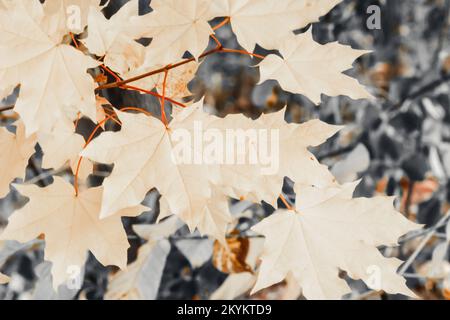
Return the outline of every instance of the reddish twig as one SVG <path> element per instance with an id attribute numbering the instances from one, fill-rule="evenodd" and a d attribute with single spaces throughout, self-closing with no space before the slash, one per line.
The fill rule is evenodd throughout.
<path id="1" fill-rule="evenodd" d="M 4 112 L 9 111 L 14 109 L 16 107 L 13 105 L 8 105 L 10 106 L 5 106 L 0 108 L 0 112 Z"/>
<path id="2" fill-rule="evenodd" d="M 170 65 L 154 70 L 132 78 L 112 83 L 99 86 L 94 90 L 98 91 L 106 89 L 116 88 L 121 87 L 129 83 L 133 82 L 161 73 L 174 69 L 191 62 L 196 61 L 195 57 L 194 58 L 186 59 L 182 61 L 172 65 Z M 203 58 L 210 55 L 221 51 L 221 47 L 216 47 L 216 48 L 208 51 L 199 56 L 199 60 Z"/>
<path id="3" fill-rule="evenodd" d="M 125 89 L 128 89 L 141 92 L 144 93 L 157 97 L 161 99 L 162 97 L 162 95 L 160 95 L 157 93 L 147 90 L 138 87 L 126 85 L 119 88 Z M 170 98 L 166 97 L 165 99 L 170 102 L 174 104 L 183 108 L 187 107 L 186 106 L 185 104 L 181 103 Z"/>
<path id="4" fill-rule="evenodd" d="M 167 128 L 168 124 L 167 118 L 165 112 L 165 108 L 166 96 L 165 98 L 166 93 L 166 89 L 168 76 L 169 71 L 168 69 L 164 72 L 163 89 L 161 101 L 161 115 L 163 123 L 166 125 Z"/>
<path id="5" fill-rule="evenodd" d="M 105 119 L 100 122 L 94 129 L 90 136 L 86 142 L 83 148 L 86 148 L 89 144 L 94 138 L 99 129 L 103 128 L 102 127 L 108 120 L 113 119 L 114 115 L 108 115 Z M 76 171 L 74 177 L 74 183 L 75 195 L 78 196 L 79 194 L 79 181 L 78 183 L 79 177 L 79 173 L 81 166 L 82 161 L 84 157 L 80 156 L 77 165 Z"/>
<path id="6" fill-rule="evenodd" d="M 214 32 L 215 31 L 221 28 L 231 22 L 231 18 L 230 17 L 226 17 L 223 21 L 214 27 L 213 28 Z"/>

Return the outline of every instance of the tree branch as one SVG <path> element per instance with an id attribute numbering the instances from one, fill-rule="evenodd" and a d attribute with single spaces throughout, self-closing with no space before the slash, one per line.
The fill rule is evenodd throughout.
<path id="1" fill-rule="evenodd" d="M 0 108 L 0 112 L 4 112 L 9 111 L 14 109 L 15 105 L 7 105 L 9 106 L 5 106 Z"/>
<path id="2" fill-rule="evenodd" d="M 421 97 L 427 93 L 437 88 L 443 84 L 448 81 L 450 81 L 450 73 L 445 75 L 444 75 L 440 78 L 433 81 L 423 86 L 412 92 L 401 100 L 401 101 L 391 107 L 388 111 L 392 111 L 397 109 L 403 105 L 406 101 L 410 100 L 414 100 Z"/>
<path id="3" fill-rule="evenodd" d="M 129 83 L 133 82 L 161 73 L 174 69 L 191 62 L 196 61 L 196 58 L 190 58 L 185 60 L 184 60 L 175 64 L 168 65 L 164 67 L 154 70 L 132 78 L 103 85 L 96 88 L 95 91 L 99 91 L 101 90 L 115 88 L 119 88 Z M 256 54 L 241 50 L 237 50 L 224 48 L 220 45 L 214 49 L 207 51 L 198 57 L 199 60 L 213 54 L 222 52 L 223 53 L 236 53 L 248 55 L 261 59 L 265 58 L 264 56 Z"/>
<path id="4" fill-rule="evenodd" d="M 125 85 L 129 83 L 133 82 L 167 71 L 197 60 L 195 58 L 191 58 L 182 61 L 175 64 L 170 65 L 154 70 L 132 78 L 103 85 L 96 88 L 95 91 L 98 91 L 106 89 L 117 88 Z M 216 48 L 208 51 L 199 56 L 199 59 L 201 59 L 212 54 L 222 51 L 222 47 L 216 47 Z"/>

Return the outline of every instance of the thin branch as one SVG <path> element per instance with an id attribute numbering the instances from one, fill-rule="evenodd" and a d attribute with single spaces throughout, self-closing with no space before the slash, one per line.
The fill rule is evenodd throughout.
<path id="1" fill-rule="evenodd" d="M 63 169 L 53 170 L 41 173 L 28 180 L 24 181 L 24 184 L 29 185 L 36 184 L 47 179 L 66 171 L 67 171 L 67 167 Z"/>
<path id="2" fill-rule="evenodd" d="M 293 211 L 295 210 L 293 205 L 287 200 L 287 197 L 286 197 L 282 194 L 281 193 L 279 197 L 287 209 Z"/>
<path id="3" fill-rule="evenodd" d="M 75 48 L 79 50 L 80 49 L 78 43 L 78 42 L 73 33 L 71 32 L 70 31 L 70 35 L 73 43 L 75 47 Z"/>
<path id="4" fill-rule="evenodd" d="M 354 150 L 361 142 L 363 137 L 362 133 L 354 142 L 347 146 L 339 149 L 333 150 L 327 153 L 322 154 L 317 156 L 318 161 L 322 161 L 325 159 L 337 157 L 350 152 Z"/>
<path id="5" fill-rule="evenodd" d="M 181 66 L 197 60 L 194 58 L 190 58 L 177 63 L 172 65 L 170 65 L 154 70 L 132 78 L 103 85 L 96 88 L 95 91 L 98 91 L 106 89 L 117 88 L 125 85 L 129 83 L 137 81 L 151 76 L 168 71 Z M 199 56 L 199 60 L 203 58 L 210 55 L 221 51 L 223 49 L 220 47 L 216 47 L 216 48 L 208 51 Z"/>
<path id="6" fill-rule="evenodd" d="M 182 61 L 175 64 L 170 65 L 148 72 L 141 75 L 124 80 L 102 85 L 96 88 L 95 91 L 99 91 L 101 90 L 115 88 L 119 88 L 129 83 L 137 81 L 145 78 L 177 68 L 181 66 L 197 60 L 196 58 L 189 58 L 191 59 L 186 59 Z M 243 50 L 228 49 L 221 46 L 217 46 L 216 48 L 208 51 L 199 56 L 198 59 L 202 59 L 208 56 L 213 54 L 222 52 L 223 53 L 236 53 L 248 55 L 261 59 L 265 59 L 265 56 L 248 52 Z"/>
<path id="7" fill-rule="evenodd" d="M 168 78 L 169 70 L 165 70 L 164 73 L 163 87 L 162 91 L 161 106 L 161 113 L 162 121 L 165 125 L 167 128 L 168 124 L 168 123 L 165 111 L 166 93 L 167 82 Z"/>
<path id="8" fill-rule="evenodd" d="M 169 240 L 176 241 L 190 240 L 194 241 L 203 240 L 209 240 L 213 238 L 206 236 L 187 235 L 183 236 L 181 236 L 173 235 L 168 237 Z M 235 234 L 228 234 L 230 235 L 226 235 L 226 239 L 230 239 L 243 238 L 249 239 L 264 238 L 264 236 L 262 235 L 255 235 Z M 133 235 L 128 235 L 127 238 L 131 240 L 136 240 L 141 239 L 139 236 Z"/>
<path id="9" fill-rule="evenodd" d="M 443 84 L 448 81 L 450 81 L 450 73 L 445 75 L 444 75 L 440 78 L 430 82 L 430 83 L 426 84 L 409 94 L 401 100 L 401 101 L 394 105 L 389 108 L 388 111 L 392 111 L 396 110 L 402 106 L 405 102 L 417 99 L 421 97 L 427 93 L 432 91 L 434 90 Z"/>
<path id="10" fill-rule="evenodd" d="M 0 112 L 4 112 L 9 111 L 14 109 L 15 105 L 7 105 L 9 106 L 5 106 L 0 108 Z"/>
<path id="11" fill-rule="evenodd" d="M 410 210 L 412 199 L 412 195 L 414 191 L 415 183 L 415 181 L 410 181 L 407 192 L 408 192 L 405 205 L 405 215 L 409 220 L 410 216 Z"/>
<path id="12" fill-rule="evenodd" d="M 213 33 L 210 37 L 213 39 L 218 47 L 222 47 L 222 45 L 220 41 L 218 39 Z"/>
<path id="13" fill-rule="evenodd" d="M 170 236 L 169 239 L 172 240 L 176 241 L 185 240 L 206 240 L 211 239 L 211 237 L 203 236 L 192 236 L 186 235 L 188 236 Z M 245 239 L 264 238 L 264 236 L 262 235 L 252 235 L 238 234 L 232 235 L 234 234 L 228 234 L 230 235 L 226 235 L 226 239 L 247 238 Z"/>
<path id="14" fill-rule="evenodd" d="M 265 59 L 265 56 L 253 53 L 243 50 L 232 49 L 226 48 L 222 48 L 221 52 L 230 53 L 237 53 L 247 55 L 258 58 L 259 59 Z"/>
<path id="15" fill-rule="evenodd" d="M 231 18 L 230 17 L 226 17 L 223 21 L 214 27 L 213 28 L 214 32 L 215 31 L 219 29 L 228 24 L 231 20 Z"/>
<path id="16" fill-rule="evenodd" d="M 403 276 L 412 263 L 413 263 L 419 254 L 423 249 L 428 242 L 434 235 L 438 229 L 444 225 L 446 221 L 450 216 L 450 209 L 436 224 L 435 226 L 429 229 L 428 233 L 424 239 L 421 242 L 413 253 L 409 258 L 403 265 L 399 270 L 398 273 Z"/>
<path id="17" fill-rule="evenodd" d="M 162 95 L 160 95 L 154 92 L 137 87 L 133 86 L 126 85 L 119 88 L 128 89 L 135 91 L 141 92 L 147 94 L 157 97 L 161 99 L 162 97 Z M 187 107 L 186 106 L 186 105 L 168 97 L 167 97 L 164 99 L 174 104 L 183 108 Z"/>
<path id="18" fill-rule="evenodd" d="M 109 115 L 107 116 L 106 116 L 104 120 L 103 120 L 95 127 L 90 136 L 86 142 L 83 148 L 84 150 L 94 138 L 97 131 L 101 129 L 104 124 L 109 120 L 113 119 L 114 115 Z M 84 158 L 83 156 L 80 156 L 77 164 L 76 171 L 74 177 L 74 182 L 75 196 L 77 196 L 78 198 L 79 192 L 79 173 L 81 168 L 81 164 Z"/>

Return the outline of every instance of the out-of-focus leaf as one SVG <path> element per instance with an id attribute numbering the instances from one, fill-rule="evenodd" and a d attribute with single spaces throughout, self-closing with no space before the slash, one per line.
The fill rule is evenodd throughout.
<path id="1" fill-rule="evenodd" d="M 236 274 L 231 274 L 219 288 L 211 295 L 210 300 L 230 300 L 234 299 L 239 296 L 244 294 L 249 291 L 253 287 L 256 282 L 256 277 L 249 273 L 240 273 Z"/>
<path id="2" fill-rule="evenodd" d="M 167 238 L 174 233 L 185 224 L 176 216 L 172 216 L 157 224 L 150 224 L 134 225 L 133 230 L 142 238 L 148 241 L 155 241 Z"/>
<path id="3" fill-rule="evenodd" d="M 170 250 L 170 243 L 166 240 L 162 240 L 158 242 L 150 242 L 142 246 L 139 251 L 138 259 L 133 263 L 129 265 L 126 271 L 120 271 L 111 277 L 105 299 L 110 300 L 152 300 L 156 299 L 162 275 L 168 254 Z"/>
<path id="4" fill-rule="evenodd" d="M 359 144 L 357 147 L 342 160 L 338 162 L 333 166 L 332 171 L 339 183 L 346 183 L 354 181 L 358 178 L 358 173 L 362 172 L 368 169 L 370 162 L 370 155 L 367 149 L 363 144 Z"/>
<path id="5" fill-rule="evenodd" d="M 435 247 L 433 251 L 430 269 L 429 272 L 429 276 L 432 277 L 443 274 L 444 270 L 444 263 L 446 263 L 446 260 L 448 248 L 448 243 L 444 242 Z"/>
<path id="6" fill-rule="evenodd" d="M 422 154 L 418 154 L 416 153 L 402 163 L 402 168 L 411 180 L 416 181 L 423 181 L 427 172 L 429 169 L 427 158 Z"/>
<path id="7" fill-rule="evenodd" d="M 10 278 L 9 277 L 5 275 L 0 273 L 0 284 L 5 284 L 9 282 L 10 280 Z"/>
<path id="8" fill-rule="evenodd" d="M 215 300 L 221 300 L 219 299 L 229 300 L 234 299 L 250 291 L 256 282 L 256 276 L 248 272 L 242 273 L 230 274 L 222 285 L 211 295 L 210 299 Z M 255 269 L 257 261 L 261 254 L 263 248 L 264 240 L 261 238 L 253 238 L 249 239 L 250 243 L 248 253 L 246 257 L 246 263 L 253 269 Z"/>
<path id="9" fill-rule="evenodd" d="M 58 287 L 58 293 L 53 288 L 52 282 L 51 267 L 51 262 L 44 262 L 35 267 L 35 271 L 38 278 L 33 293 L 33 300 L 72 300 L 77 294 L 80 288 L 69 288 L 68 284 L 63 284 Z M 82 270 L 83 272 L 79 275 L 80 279 L 83 279 L 84 275 L 83 276 L 84 270 Z"/>
<path id="10" fill-rule="evenodd" d="M 234 237 L 226 239 L 227 246 L 222 245 L 219 241 L 215 241 L 214 245 L 213 264 L 217 269 L 224 273 L 231 273 L 229 274 L 248 272 L 253 273 L 252 269 L 246 262 L 247 257 L 249 250 L 250 242 L 248 238 L 238 237 Z"/>
<path id="11" fill-rule="evenodd" d="M 193 268 L 197 268 L 200 267 L 210 259 L 212 255 L 213 249 L 213 240 L 209 239 L 188 239 L 184 240 L 180 240 L 175 243 L 177 247 L 183 254 L 188 260 Z"/>

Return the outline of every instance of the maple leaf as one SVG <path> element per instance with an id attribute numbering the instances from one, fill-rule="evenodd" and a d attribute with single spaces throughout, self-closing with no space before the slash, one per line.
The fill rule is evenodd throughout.
<path id="1" fill-rule="evenodd" d="M 170 243 L 166 239 L 158 242 L 150 242 L 140 247 L 138 253 L 138 258 L 133 263 L 129 265 L 126 271 L 120 271 L 112 276 L 109 281 L 108 290 L 105 295 L 105 300 L 152 300 L 156 299 L 162 274 L 166 261 L 166 259 L 170 251 Z"/>
<path id="2" fill-rule="evenodd" d="M 318 104 L 322 93 L 331 96 L 347 95 L 355 99 L 372 97 L 357 80 L 343 74 L 365 52 L 335 43 L 322 45 L 314 41 L 311 31 L 295 36 L 293 31 L 317 21 L 342 0 L 151 0 L 151 14 L 139 17 L 138 0 L 130 0 L 108 20 L 101 11 L 109 2 L 97 0 L 0 0 L 0 99 L 20 85 L 20 93 L 15 108 L 21 117 L 16 136 L 0 128 L 0 145 L 5 151 L 0 158 L 0 164 L 7 168 L 0 177 L 0 197 L 5 196 L 13 179 L 24 175 L 25 167 L 37 141 L 43 149 L 43 168 L 59 168 L 68 163 L 76 172 L 80 152 L 91 160 L 115 165 L 113 171 L 101 187 L 79 191 L 59 177 L 49 187 L 15 186 L 30 201 L 14 214 L 1 238 L 25 241 L 44 235 L 46 242 L 45 258 L 53 263 L 52 270 L 55 288 L 67 279 L 69 267 L 82 267 L 89 249 L 103 263 L 125 268 L 128 244 L 121 222 L 121 216 L 136 216 L 147 208 L 139 205 L 151 189 L 156 188 L 162 194 L 159 220 L 174 214 L 188 224 L 190 230 L 213 236 L 223 245 L 216 256 L 232 257 L 218 263 L 233 271 L 249 271 L 246 258 L 249 240 L 224 241 L 231 219 L 228 207 L 229 197 L 276 204 L 285 176 L 295 181 L 296 207 L 278 211 L 253 228 L 267 237 L 262 262 L 254 292 L 285 279 L 293 289 L 291 296 L 298 296 L 299 285 L 307 298 L 339 298 L 350 290 L 337 272 L 344 269 L 352 278 L 362 279 L 373 289 L 413 295 L 395 272 L 401 261 L 383 257 L 376 247 L 395 244 L 399 236 L 418 227 L 405 219 L 392 208 L 392 198 L 352 198 L 356 184 L 338 185 L 330 172 L 307 150 L 333 136 L 340 128 L 315 120 L 300 124 L 286 123 L 283 110 L 252 120 L 241 115 L 233 115 L 221 118 L 205 113 L 201 102 L 182 109 L 173 109 L 171 123 L 140 114 L 116 113 L 122 125 L 119 132 L 104 132 L 83 151 L 85 141 L 76 131 L 72 121 L 81 115 L 105 123 L 107 114 L 101 105 L 110 103 L 103 98 L 95 97 L 95 82 L 106 84 L 109 78 L 102 73 L 94 80 L 86 71 L 101 64 L 90 57 L 89 52 L 124 79 L 142 75 L 134 91 L 156 90 L 167 98 L 182 99 L 189 95 L 188 85 L 198 69 L 198 62 L 172 64 L 189 53 L 198 60 L 207 47 L 214 31 L 208 22 L 216 17 L 226 17 L 220 27 L 229 21 L 240 45 L 250 52 L 258 45 L 266 49 L 277 49 L 280 55 L 271 53 L 260 63 L 261 81 L 276 79 L 284 90 L 304 95 Z M 194 137 L 199 125 L 224 137 L 230 131 L 241 131 L 249 148 L 237 152 L 237 157 L 251 158 L 256 145 L 250 136 L 254 131 L 275 133 L 267 141 L 278 162 L 272 169 L 261 163 L 215 163 L 194 143 L 190 149 L 194 159 L 200 158 L 201 163 L 180 163 L 175 160 L 181 131 Z M 106 298 L 143 298 L 156 296 L 159 279 L 171 245 L 165 239 L 180 226 L 175 216 L 157 226 L 159 239 L 149 238 L 149 243 L 141 247 L 137 261 L 130 265 L 130 273 L 119 272 L 113 277 Z M 92 172 L 91 163 L 83 162 L 79 175 L 84 177 Z M 171 64 L 170 70 L 146 77 L 142 74 Z M 156 277 L 150 287 L 139 284 L 149 273 Z M 69 33 L 81 34 L 88 51 Z M 369 269 L 379 273 L 379 283 L 373 284 Z M 133 88 L 121 85 L 133 80 L 115 82 L 106 87 Z M 136 42 L 142 37 L 152 38 L 148 47 Z M 256 279 L 240 279 L 246 288 Z M 235 266 L 229 265 L 234 256 L 238 256 Z M 153 226 L 145 230 L 155 236 Z M 155 268 L 152 260 L 162 259 Z M 0 283 L 8 280 L 0 273 Z M 247 53 L 229 48 L 228 52 Z M 214 151 L 224 155 L 228 149 Z M 236 251 L 229 245 L 239 243 Z M 225 51 L 220 47 L 210 53 Z"/>
<path id="3" fill-rule="evenodd" d="M 170 242 L 166 239 L 183 225 L 177 217 L 173 216 L 160 223 L 148 225 L 134 225 L 133 230 L 142 238 L 149 241 L 139 248 L 137 260 L 129 265 L 126 271 L 120 271 L 113 275 L 110 279 L 107 292 L 104 299 L 111 300 L 117 299 L 126 300 L 135 300 L 150 299 L 152 300 L 156 298 L 164 266 L 171 247 Z"/>
<path id="4" fill-rule="evenodd" d="M 90 8 L 96 8 L 101 9 L 102 7 L 100 4 L 102 0 L 46 0 L 44 4 L 47 14 L 51 14 L 58 13 L 61 18 L 61 24 L 59 27 L 65 32 L 69 31 L 75 34 L 79 34 L 83 32 L 88 23 L 88 15 Z"/>
<path id="5" fill-rule="evenodd" d="M 65 119 L 61 119 L 51 132 L 38 132 L 38 142 L 43 151 L 42 168 L 49 169 L 58 169 L 69 163 L 73 173 L 76 173 L 79 159 L 79 153 L 84 149 L 85 141 L 83 137 L 75 132 L 75 127 L 73 123 Z M 92 173 L 92 164 L 87 161 L 83 161 L 81 165 L 79 174 L 81 178 L 85 178 Z"/>
<path id="6" fill-rule="evenodd" d="M 340 127 L 327 125 L 317 120 L 300 125 L 285 123 L 283 111 L 273 114 L 261 116 L 256 122 L 242 115 L 232 115 L 223 119 L 210 115 L 203 111 L 203 102 L 199 102 L 173 115 L 174 119 L 167 128 L 157 119 L 141 115 L 118 113 L 123 126 L 121 131 L 116 133 L 104 133 L 96 139 L 82 152 L 83 156 L 100 163 L 115 163 L 113 174 L 104 181 L 105 193 L 102 208 L 102 216 L 108 216 L 113 210 L 139 204 L 150 189 L 156 188 L 168 202 L 169 212 L 177 215 L 188 224 L 191 230 L 198 228 L 201 233 L 211 235 L 223 242 L 229 219 L 226 196 L 238 198 L 244 196 L 256 202 L 264 200 L 273 204 L 278 197 L 284 179 L 287 175 L 296 182 L 321 186 L 334 183 L 334 179 L 326 167 L 321 165 L 307 149 L 311 146 L 317 146 L 338 131 Z M 261 174 L 262 164 L 247 164 L 203 161 L 205 154 L 201 148 L 191 145 L 193 158 L 200 157 L 201 163 L 178 163 L 172 159 L 179 138 L 175 134 L 185 129 L 191 137 L 195 136 L 199 123 L 206 130 L 212 129 L 226 137 L 228 131 L 237 130 L 273 129 L 280 132 L 279 136 L 273 137 L 273 143 L 279 144 L 280 153 L 274 153 L 281 165 L 273 172 L 267 175 Z M 245 148 L 244 153 L 249 154 L 251 148 Z"/>
<path id="7" fill-rule="evenodd" d="M 165 65 L 182 58 L 186 51 L 187 51 L 197 58 L 201 55 L 208 45 L 210 36 L 214 32 L 208 22 L 213 18 L 209 9 L 212 2 L 208 0 L 193 0 L 189 1 L 181 0 L 152 0 L 151 5 L 154 11 L 134 21 L 142 29 L 142 36 L 148 37 L 153 39 L 147 50 L 151 56 L 146 58 L 149 61 L 154 61 L 155 65 Z"/>
<path id="8" fill-rule="evenodd" d="M 0 154 L 0 165 L 2 169 L 0 176 L 0 198 L 5 197 L 9 192 L 9 184 L 16 178 L 24 178 L 29 159 L 34 152 L 36 143 L 36 136 L 34 135 L 28 138 L 25 137 L 25 129 L 22 123 L 18 122 L 16 125 L 16 134 L 12 134 L 4 128 L 0 128 L 0 147 L 2 151 Z"/>
<path id="9" fill-rule="evenodd" d="M 339 270 L 345 270 L 351 278 L 361 279 L 370 287 L 376 290 L 383 290 L 389 293 L 399 293 L 411 296 L 416 296 L 405 286 L 405 280 L 395 272 L 402 262 L 395 258 L 385 258 L 376 247 L 384 245 L 389 246 L 396 245 L 399 237 L 410 231 L 420 229 L 419 225 L 412 223 L 395 210 L 392 205 L 393 199 L 388 197 L 364 198 L 351 198 L 357 183 L 351 183 L 338 188 L 319 188 L 304 186 L 296 186 L 295 190 L 297 194 L 296 211 L 279 210 L 252 228 L 256 232 L 266 236 L 265 246 L 257 282 L 253 290 L 255 292 L 282 281 L 290 272 L 302 288 L 305 297 L 311 299 L 338 299 L 351 291 L 344 279 L 339 278 Z M 303 205 L 303 199 L 310 199 L 309 203 Z"/>
<path id="10" fill-rule="evenodd" d="M 133 17 L 137 17 L 139 14 L 138 10 L 139 6 L 138 0 L 132 0 L 120 8 L 120 10 L 109 19 L 105 17 L 99 8 L 95 7 L 90 8 L 88 19 L 88 37 L 82 41 L 86 45 L 90 52 L 100 57 L 104 57 L 104 64 L 118 73 L 123 74 L 138 67 L 143 63 L 144 55 L 144 46 L 135 41 L 139 36 L 132 22 Z"/>
<path id="11" fill-rule="evenodd" d="M 0 10 L 0 54 L 2 58 L 0 62 L 0 80 L 1 92 L 20 84 L 20 93 L 15 108 L 24 122 L 27 136 L 44 129 L 50 130 L 59 118 L 67 117 L 74 120 L 79 112 L 95 120 L 95 108 L 94 81 L 85 70 L 98 66 L 96 61 L 70 46 L 62 43 L 62 36 L 59 29 L 53 27 L 61 19 L 58 14 L 46 15 L 42 5 L 37 1 L 25 2 L 19 1 L 11 4 L 4 10 Z"/>
<path id="12" fill-rule="evenodd" d="M 209 235 L 213 237 L 223 244 L 225 244 L 225 235 L 227 231 L 229 223 L 233 220 L 232 219 L 229 213 L 228 202 L 228 198 L 216 188 L 213 187 L 212 190 L 211 196 L 206 202 L 203 209 L 198 214 L 198 221 L 197 228 L 201 234 Z"/>
<path id="13" fill-rule="evenodd" d="M 372 97 L 358 81 L 342 73 L 352 67 L 352 64 L 358 57 L 369 52 L 362 50 L 355 50 L 348 46 L 341 45 L 336 42 L 323 45 L 313 41 L 311 29 L 305 33 L 286 37 L 279 45 L 279 50 L 283 58 L 273 54 L 269 55 L 259 64 L 261 77 L 260 78 L 260 84 L 269 79 L 277 80 L 282 88 L 287 91 L 297 94 L 303 94 L 312 101 L 317 104 L 321 101 L 321 93 L 330 96 L 346 95 L 354 99 L 364 99 Z"/>
<path id="14" fill-rule="evenodd" d="M 218 241 L 223 244 L 225 244 L 225 234 L 232 219 L 229 213 L 228 203 L 228 199 L 224 193 L 218 188 L 212 185 L 212 192 L 210 198 L 204 202 L 204 208 L 197 213 L 198 219 L 198 223 L 197 228 L 201 234 L 213 236 Z M 155 226 L 156 228 L 160 228 L 163 223 L 168 226 L 173 225 L 176 229 L 180 228 L 178 220 L 171 220 L 171 219 L 176 218 L 170 210 L 170 208 L 166 198 L 162 197 L 160 200 L 160 211 L 156 222 L 164 221 Z M 133 226 L 137 234 L 144 239 L 148 239 L 150 233 L 154 239 L 155 231 L 153 225 L 143 227 L 142 225 Z M 170 220 L 173 224 L 168 224 Z M 175 229 L 172 233 L 176 231 Z"/>
<path id="15" fill-rule="evenodd" d="M 45 259 L 52 262 L 53 285 L 55 289 L 69 277 L 68 269 L 74 266 L 80 268 L 84 265 L 88 249 L 103 265 L 115 265 L 121 268 L 125 268 L 127 263 L 127 251 L 129 244 L 121 220 L 121 216 L 137 216 L 149 208 L 141 206 L 131 207 L 120 211 L 105 219 L 100 220 L 99 216 L 103 187 L 87 189 L 76 196 L 73 186 L 58 177 L 54 177 L 54 183 L 46 188 L 39 188 L 33 185 L 15 185 L 16 190 L 31 200 L 24 207 L 16 211 L 10 218 L 7 226 L 0 238 L 4 240 L 15 240 L 21 242 L 27 242 L 43 234 L 45 235 Z"/>
<path id="16" fill-rule="evenodd" d="M 261 164 L 257 165 L 248 164 L 226 165 L 221 166 L 221 179 L 218 183 L 226 186 L 227 194 L 235 199 L 243 198 L 257 203 L 263 201 L 273 205 L 277 201 L 285 176 L 298 183 L 323 187 L 334 184 L 335 180 L 326 166 L 320 164 L 308 148 L 318 146 L 337 133 L 343 127 L 330 125 L 318 120 L 312 120 L 302 124 L 290 123 L 285 122 L 286 108 L 274 113 L 264 114 L 254 121 L 239 115 L 231 115 L 215 121 L 223 124 L 212 123 L 211 127 L 224 127 L 228 129 L 242 130 L 255 129 L 267 131 L 269 137 L 267 143 L 271 148 L 270 153 L 276 157 L 274 162 L 278 162 L 278 167 L 271 168 Z M 270 169 L 267 173 L 263 169 Z M 271 136 L 273 131 L 275 135 Z"/>
<path id="17" fill-rule="evenodd" d="M 248 51 L 252 52 L 257 44 L 266 49 L 278 49 L 278 43 L 279 39 L 290 35 L 294 30 L 302 28 L 311 23 L 317 21 L 319 17 L 325 14 L 343 0 L 289 0 L 285 1 L 273 0 L 263 0 L 259 1 L 251 0 L 218 0 L 213 2 L 211 9 L 213 15 L 218 16 L 231 17 L 230 23 L 240 45 Z"/>
<path id="18" fill-rule="evenodd" d="M 114 163 L 115 167 L 111 176 L 105 179 L 104 185 L 105 189 L 101 213 L 101 217 L 107 217 L 116 210 L 139 204 L 144 198 L 147 192 L 156 187 L 168 203 L 170 212 L 177 215 L 188 224 L 191 230 L 204 225 L 210 226 L 214 221 L 222 223 L 222 218 L 212 218 L 202 222 L 201 220 L 207 218 L 216 211 L 217 203 L 210 200 L 213 194 L 210 182 L 211 177 L 217 175 L 217 171 L 213 166 L 179 163 L 172 158 L 176 141 L 172 134 L 179 129 L 193 131 L 196 122 L 208 123 L 212 117 L 201 110 L 204 103 L 200 102 L 175 115 L 168 129 L 159 119 L 138 114 L 129 114 L 121 112 L 117 112 L 122 125 L 121 131 L 116 133 L 107 132 L 102 134 L 96 139 L 82 152 L 83 156 L 100 163 Z M 223 230 L 223 226 L 218 226 L 218 230 Z"/>

